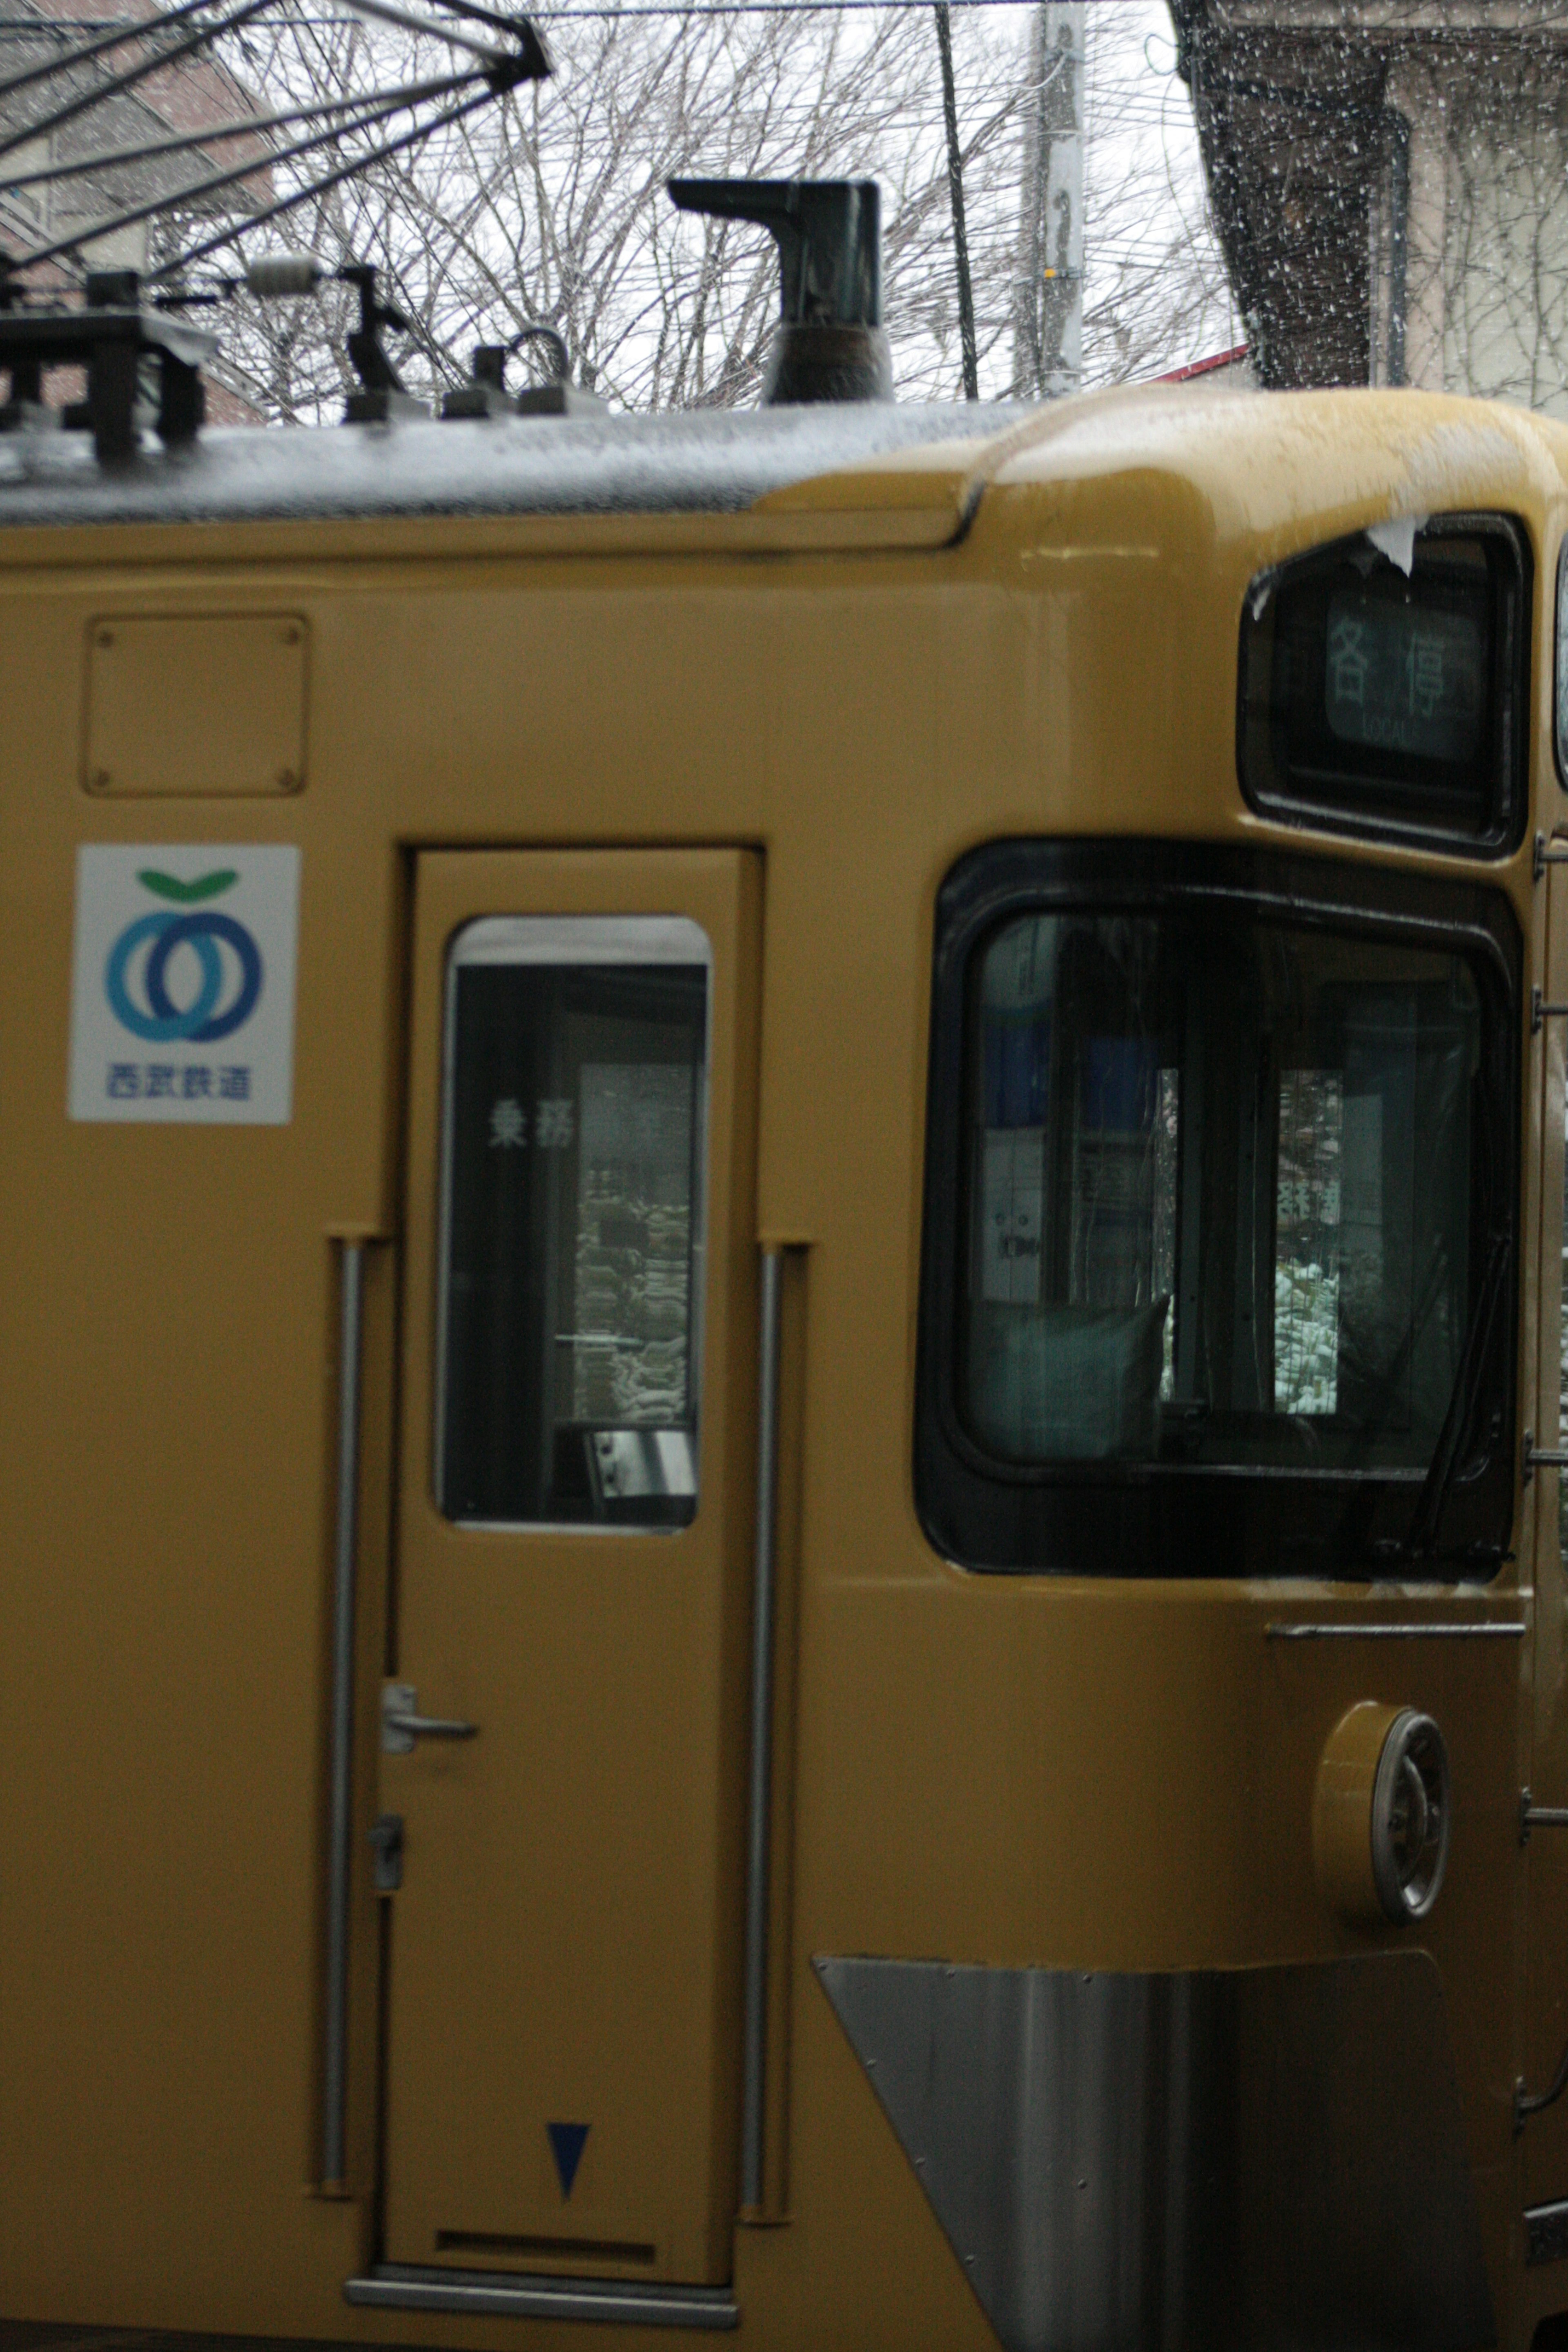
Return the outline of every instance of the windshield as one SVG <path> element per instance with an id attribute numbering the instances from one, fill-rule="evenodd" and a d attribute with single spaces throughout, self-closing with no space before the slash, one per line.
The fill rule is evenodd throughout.
<path id="1" fill-rule="evenodd" d="M 1500 1531 L 1481 1536 L 1477 1496 L 1506 1420 L 1508 1038 L 1494 962 L 1469 940 L 1322 919 L 1294 902 L 1262 906 L 1207 892 L 1153 904 L 1034 906 L 976 925 L 950 1006 L 955 1058 L 948 1136 L 952 1225 L 945 1275 L 928 1258 L 928 1278 L 951 1286 L 942 1339 L 947 1444 L 977 1489 L 1015 1490 L 1010 1522 L 998 1502 L 955 1548 L 987 1565 L 1059 1565 L 1067 1485 L 1104 1496 L 1108 1481 L 1164 1491 L 1166 1517 L 1197 1507 L 1178 1490 L 1227 1481 L 1231 1520 L 1248 1517 L 1234 1482 L 1248 1474 L 1298 1497 L 1271 1506 L 1273 1531 L 1236 1543 L 1219 1511 L 1199 1513 L 1208 1535 L 1253 1572 L 1281 1569 L 1305 1544 L 1362 1571 L 1475 1546 L 1497 1558 Z"/>
<path id="2" fill-rule="evenodd" d="M 1016 1462 L 1122 1459 L 1425 1470 L 1441 1429 L 1463 1348 L 1471 1288 L 1475 1083 L 1480 1064 L 1481 1013 L 1475 979 L 1462 958 L 1247 919 L 1030 915 L 1005 925 L 976 960 L 972 1021 L 968 1324 L 962 1387 L 964 1417 L 980 1443 Z"/>

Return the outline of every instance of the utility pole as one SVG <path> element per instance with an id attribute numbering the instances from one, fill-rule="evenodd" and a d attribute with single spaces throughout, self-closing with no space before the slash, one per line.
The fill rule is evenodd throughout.
<path id="1" fill-rule="evenodd" d="M 1084 188 L 1085 0 L 1042 0 L 1031 24 L 1028 63 L 1030 103 L 1025 118 L 1025 147 L 1015 326 L 1014 390 L 1022 398 L 1053 397 L 1078 389 L 1081 380 Z"/>
<path id="2" fill-rule="evenodd" d="M 933 0 L 942 85 L 948 172 L 957 279 L 963 388 L 966 401 L 978 401 L 977 351 L 963 181 L 963 159 L 959 137 L 952 48 L 950 0 Z"/>

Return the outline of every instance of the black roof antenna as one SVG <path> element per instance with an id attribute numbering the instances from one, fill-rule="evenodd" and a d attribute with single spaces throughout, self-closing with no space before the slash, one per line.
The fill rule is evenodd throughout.
<path id="1" fill-rule="evenodd" d="M 690 212 L 753 222 L 769 229 L 780 251 L 782 306 L 762 398 L 763 405 L 892 399 L 891 354 L 881 318 L 879 184 L 875 181 L 670 180 L 668 192 L 678 207 Z"/>

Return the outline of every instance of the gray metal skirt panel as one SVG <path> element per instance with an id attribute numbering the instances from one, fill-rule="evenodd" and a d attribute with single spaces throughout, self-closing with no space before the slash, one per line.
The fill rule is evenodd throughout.
<path id="1" fill-rule="evenodd" d="M 1409 1952 L 1310 1965 L 1164 1974 L 1092 1973 L 865 1958 L 818 1958 L 816 1975 L 1005 2352 L 1469 2352 L 1497 2338 L 1437 1973 L 1426 1954 Z"/>

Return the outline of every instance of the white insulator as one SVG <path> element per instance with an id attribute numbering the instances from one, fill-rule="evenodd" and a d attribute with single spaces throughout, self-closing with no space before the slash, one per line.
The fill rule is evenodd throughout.
<path id="1" fill-rule="evenodd" d="M 329 275 L 326 266 L 313 255 L 279 254 L 260 257 L 246 266 L 246 285 L 252 294 L 266 299 L 312 293 Z"/>

